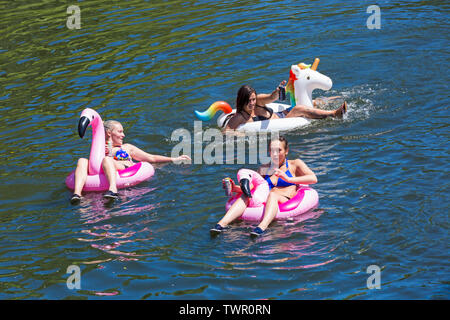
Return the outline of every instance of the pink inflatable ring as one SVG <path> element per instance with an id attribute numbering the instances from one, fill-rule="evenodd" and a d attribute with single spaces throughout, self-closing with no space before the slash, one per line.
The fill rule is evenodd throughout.
<path id="1" fill-rule="evenodd" d="M 248 169 L 239 169 L 237 176 L 239 182 L 242 179 L 249 179 L 253 187 L 251 191 L 252 197 L 250 199 L 249 205 L 245 210 L 243 214 L 240 218 L 244 220 L 257 221 L 262 221 L 264 214 L 265 201 L 270 193 L 267 181 L 256 172 Z M 275 218 L 276 219 L 281 220 L 300 215 L 308 212 L 318 206 L 319 198 L 317 191 L 305 185 L 298 185 L 298 189 L 296 195 L 286 202 L 279 204 L 279 210 Z M 243 193 L 239 193 L 231 196 L 228 200 L 225 207 L 227 211 L 231 206 Z"/>
<path id="2" fill-rule="evenodd" d="M 92 126 L 93 133 L 89 161 L 88 176 L 82 191 L 105 191 L 109 189 L 109 183 L 103 171 L 102 162 L 105 156 L 105 133 L 102 119 L 98 113 L 93 109 L 87 108 L 81 114 L 78 127 L 79 134 L 82 139 L 88 126 Z M 154 174 L 154 168 L 150 163 L 144 162 L 138 162 L 132 166 L 123 170 L 116 171 L 116 180 L 117 188 L 120 189 L 133 186 L 151 178 Z M 68 188 L 73 190 L 75 183 L 75 170 L 67 176 L 65 181 Z"/>

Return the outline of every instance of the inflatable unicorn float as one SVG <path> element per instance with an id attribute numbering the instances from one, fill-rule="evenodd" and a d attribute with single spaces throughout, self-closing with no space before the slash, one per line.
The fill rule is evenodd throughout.
<path id="1" fill-rule="evenodd" d="M 302 63 L 291 66 L 289 80 L 286 89 L 290 96 L 291 105 L 279 103 L 270 103 L 265 106 L 277 112 L 291 109 L 297 105 L 303 105 L 307 107 L 313 108 L 312 92 L 316 89 L 326 90 L 330 90 L 332 86 L 332 80 L 316 70 L 321 59 L 316 58 L 312 66 Z M 309 125 L 311 121 L 303 117 L 294 117 L 292 118 L 287 118 L 267 120 L 246 123 L 239 126 L 236 130 L 241 131 L 286 131 Z M 218 127 L 223 128 L 231 117 L 236 111 L 236 109 L 232 109 L 229 104 L 224 101 L 217 101 L 210 106 L 206 111 L 202 112 L 195 111 L 197 118 L 203 121 L 210 120 L 218 110 L 225 112 L 217 120 Z"/>

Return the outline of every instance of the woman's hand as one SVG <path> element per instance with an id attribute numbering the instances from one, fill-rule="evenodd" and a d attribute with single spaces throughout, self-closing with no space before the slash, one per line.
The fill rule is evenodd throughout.
<path id="1" fill-rule="evenodd" d="M 231 191 L 235 193 L 239 193 L 242 192 L 242 191 L 239 185 L 236 185 L 234 181 L 230 178 L 229 180 L 231 184 Z M 223 189 L 226 189 L 225 180 L 227 179 L 223 179 L 222 181 L 222 185 Z"/>
<path id="2" fill-rule="evenodd" d="M 227 178 L 229 179 L 226 178 L 222 179 L 222 185 L 223 189 L 226 189 L 226 180 L 229 180 L 231 184 L 231 190 L 233 190 L 235 186 L 235 184 L 233 180 L 229 178 Z"/>
<path id="3" fill-rule="evenodd" d="M 106 145 L 105 148 L 105 156 L 113 156 L 113 148 L 110 149 L 108 145 Z"/>
<path id="4" fill-rule="evenodd" d="M 273 169 L 275 170 L 274 175 L 277 177 L 279 177 L 283 180 L 290 183 L 290 178 L 286 173 L 281 170 L 277 168 Z"/>
<path id="5" fill-rule="evenodd" d="M 286 82 L 287 81 L 283 80 L 272 93 L 271 96 L 271 98 L 276 99 L 278 99 L 280 90 L 280 86 L 285 86 Z"/>
<path id="6" fill-rule="evenodd" d="M 113 152 L 113 147 L 112 140 L 110 139 L 108 139 L 105 144 L 105 156 L 112 156 Z"/>
<path id="7" fill-rule="evenodd" d="M 287 82 L 284 80 L 277 86 L 276 91 L 278 94 L 280 90 L 280 86 L 284 86 L 283 87 L 285 86 Z"/>
<path id="8" fill-rule="evenodd" d="M 191 158 L 187 155 L 181 155 L 181 156 L 174 158 L 172 158 L 172 162 L 177 163 L 177 164 L 180 163 L 191 163 Z"/>

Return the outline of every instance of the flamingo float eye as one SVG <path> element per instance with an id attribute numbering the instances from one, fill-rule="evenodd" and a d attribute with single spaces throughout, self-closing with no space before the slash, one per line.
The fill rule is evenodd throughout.
<path id="1" fill-rule="evenodd" d="M 310 80 L 310 76 L 307 76 L 307 80 Z"/>

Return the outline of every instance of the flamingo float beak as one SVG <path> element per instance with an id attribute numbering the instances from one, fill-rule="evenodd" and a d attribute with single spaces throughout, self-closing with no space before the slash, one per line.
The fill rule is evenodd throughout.
<path id="1" fill-rule="evenodd" d="M 79 121 L 78 126 L 78 131 L 80 138 L 83 138 L 85 134 L 86 130 L 90 123 L 90 121 L 87 117 L 83 116 L 82 116 Z"/>
<path id="2" fill-rule="evenodd" d="M 245 196 L 249 197 L 247 198 L 252 198 L 251 192 L 250 189 L 250 180 L 246 178 L 242 178 L 239 182 L 241 189 Z"/>

